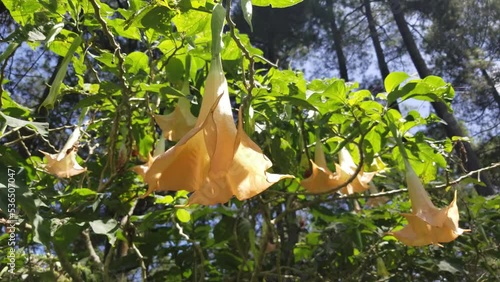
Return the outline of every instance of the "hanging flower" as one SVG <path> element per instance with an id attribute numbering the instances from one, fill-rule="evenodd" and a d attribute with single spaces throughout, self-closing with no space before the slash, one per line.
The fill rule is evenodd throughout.
<path id="1" fill-rule="evenodd" d="M 315 161 L 311 160 L 312 168 L 312 175 L 306 179 L 302 180 L 301 185 L 305 187 L 310 193 L 324 193 L 348 181 L 355 172 L 357 167 L 354 162 L 351 156 L 346 148 L 342 148 L 340 152 L 339 159 L 340 164 L 335 164 L 336 168 L 336 172 L 334 175 L 327 167 L 323 149 L 320 142 L 316 142 L 315 153 Z M 377 172 L 371 172 L 367 173 L 362 170 L 358 173 L 355 179 L 340 190 L 341 193 L 346 194 L 352 194 L 356 192 L 362 192 L 368 189 L 368 184 L 376 173 Z"/>
<path id="2" fill-rule="evenodd" d="M 158 125 L 162 130 L 165 138 L 170 141 L 178 141 L 191 130 L 194 126 L 196 122 L 196 117 L 193 116 L 190 111 L 190 101 L 185 97 L 180 97 L 177 103 L 173 112 L 169 114 L 165 115 L 155 115 L 153 116 L 155 120 Z M 189 95 L 189 81 L 187 80 L 183 83 L 182 93 Z"/>
<path id="3" fill-rule="evenodd" d="M 366 201 L 365 206 L 369 208 L 372 208 L 381 206 L 385 204 L 389 201 L 390 201 L 390 198 L 386 196 L 381 196 L 377 197 L 371 197 Z M 371 182 L 370 181 L 369 186 L 370 195 L 374 194 L 379 193 L 379 191 L 375 185 Z"/>
<path id="4" fill-rule="evenodd" d="M 413 170 L 410 164 L 405 160 L 407 184 L 410 199 L 412 207 L 412 214 L 401 214 L 407 219 L 408 223 L 404 228 L 398 231 L 389 233 L 406 245 L 411 246 L 422 246 L 431 244 L 438 245 L 452 241 L 464 232 L 469 230 L 465 230 L 458 227 L 459 213 L 456 203 L 457 195 L 457 191 L 455 191 L 454 198 L 448 207 L 440 209 L 434 206 L 429 196 L 418 177 Z"/>
<path id="5" fill-rule="evenodd" d="M 339 159 L 340 165 L 336 163 L 336 170 L 338 175 L 341 182 L 344 183 L 356 172 L 357 166 L 354 162 L 348 150 L 345 147 L 340 150 Z M 345 187 L 344 187 L 339 191 L 343 194 L 347 194 L 360 193 L 368 190 L 369 186 L 368 184 L 376 174 L 378 172 L 365 172 L 362 167 L 355 179 Z"/>
<path id="6" fill-rule="evenodd" d="M 170 191 L 185 190 L 193 192 L 187 204 L 196 204 L 211 205 L 227 202 L 234 195 L 240 200 L 245 200 L 260 193 L 279 180 L 285 178 L 294 178 L 289 175 L 271 174 L 266 172 L 272 165 L 271 161 L 264 155 L 260 149 L 245 133 L 242 126 L 241 110 L 239 114 L 238 129 L 234 124 L 226 79 L 223 73 L 220 55 L 215 55 L 212 61 L 205 88 L 205 93 L 198 118 L 194 128 L 181 138 L 177 144 L 162 154 L 156 157 L 145 173 L 145 181 L 149 186 L 146 196 L 154 191 Z"/>
<path id="7" fill-rule="evenodd" d="M 164 152 L 165 152 L 165 138 L 163 132 L 162 132 L 156 144 L 152 157 L 151 154 L 148 154 L 148 158 L 146 163 L 139 165 L 133 167 L 132 170 L 138 174 L 144 179 L 147 171 L 152 164 L 155 158 Z"/>
<path id="8" fill-rule="evenodd" d="M 40 152 L 45 155 L 46 164 L 44 164 L 44 167 L 47 172 L 60 178 L 68 178 L 77 175 L 86 171 L 86 168 L 81 167 L 76 160 L 76 153 L 77 149 L 75 145 L 76 145 L 80 136 L 80 129 L 77 127 L 70 136 L 63 148 L 62 148 L 58 154 L 50 154 L 41 150 Z"/>
<path id="9" fill-rule="evenodd" d="M 310 160 L 312 168 L 311 174 L 308 178 L 301 180 L 301 185 L 307 190 L 312 193 L 322 193 L 326 192 L 335 187 L 341 184 L 337 175 L 330 171 L 326 163 L 325 155 L 321 143 L 318 139 L 315 146 L 315 156 L 314 161 Z"/>

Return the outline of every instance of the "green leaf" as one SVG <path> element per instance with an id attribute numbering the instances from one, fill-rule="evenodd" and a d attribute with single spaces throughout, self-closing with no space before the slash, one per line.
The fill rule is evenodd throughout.
<path id="1" fill-rule="evenodd" d="M 161 6 L 157 6 L 151 9 L 147 8 L 142 11 L 137 17 L 145 28 L 152 29 L 162 34 L 169 34 L 171 30 L 171 22 L 172 18 L 171 15 L 171 11 L 167 7 Z"/>
<path id="2" fill-rule="evenodd" d="M 449 272 L 453 274 L 460 272 L 460 267 L 458 266 L 456 267 L 454 266 L 449 262 L 445 260 L 443 260 L 438 263 L 438 267 L 440 271 L 444 271 Z"/>
<path id="3" fill-rule="evenodd" d="M 33 222 L 34 233 L 33 240 L 35 242 L 43 244 L 46 246 L 50 246 L 50 234 L 51 226 L 50 219 L 45 219 L 37 213 Z"/>
<path id="4" fill-rule="evenodd" d="M 0 54 L 0 62 L 2 62 L 5 60 L 18 48 L 19 44 L 18 42 L 11 42 L 2 54 Z M 0 83 L 2 83 L 1 81 Z"/>
<path id="5" fill-rule="evenodd" d="M 50 88 L 49 94 L 46 98 L 42 103 L 40 107 L 53 108 L 54 104 L 60 93 L 59 90 L 63 80 L 66 75 L 67 70 L 68 66 L 74 55 L 77 49 L 80 45 L 82 41 L 81 37 L 78 36 L 74 38 L 72 43 L 66 55 L 63 60 L 54 80 Z"/>
<path id="6" fill-rule="evenodd" d="M 409 75 L 403 72 L 392 72 L 385 78 L 384 82 L 384 86 L 387 93 L 391 92 L 399 86 L 399 85 L 410 77 Z"/>
<path id="7" fill-rule="evenodd" d="M 89 224 L 94 232 L 97 234 L 102 234 L 106 235 L 112 231 L 118 226 L 118 222 L 117 221 L 113 219 L 109 219 L 105 221 L 99 219 L 99 220 L 90 221 Z"/>
<path id="8" fill-rule="evenodd" d="M 75 195 L 81 197 L 93 196 L 97 195 L 97 192 L 88 188 L 77 188 L 72 190 L 71 195 Z"/>
<path id="9" fill-rule="evenodd" d="M 174 200 L 174 199 L 171 195 L 161 196 L 157 196 L 159 195 L 155 196 L 155 204 L 171 204 Z"/>
<path id="10" fill-rule="evenodd" d="M 243 14 L 245 20 L 248 24 L 250 26 L 251 32 L 253 32 L 252 19 L 253 8 L 252 4 L 252 0 L 241 0 L 241 7 Z"/>
<path id="11" fill-rule="evenodd" d="M 185 209 L 177 209 L 176 212 L 176 218 L 180 221 L 184 223 L 189 222 L 191 218 L 191 216 L 189 212 Z"/>
<path id="12" fill-rule="evenodd" d="M 284 8 L 292 6 L 302 2 L 302 0 L 252 0 L 252 4 L 256 6 L 262 6 L 260 7 L 270 6 L 273 8 Z"/>
<path id="13" fill-rule="evenodd" d="M 21 1 L 17 0 L 5 0 L 1 2 L 5 5 L 5 6 L 10 12 L 10 16 L 17 22 L 22 26 L 24 26 L 28 23 L 32 22 L 34 18 L 37 11 L 42 8 L 41 1 L 35 0 L 25 0 Z"/>
<path id="14" fill-rule="evenodd" d="M 102 100 L 106 99 L 106 95 L 100 94 L 96 94 L 98 95 L 94 95 L 86 97 L 78 102 L 74 107 L 74 109 L 84 108 L 87 107 L 95 105 L 96 103 L 101 101 Z"/>
<path id="15" fill-rule="evenodd" d="M 49 125 L 48 123 L 36 122 L 27 121 L 11 117 L 6 115 L 2 112 L 0 110 L 0 115 L 5 121 L 7 125 L 14 128 L 18 128 L 27 126 L 31 128 L 35 129 L 36 132 L 43 136 L 47 136 L 48 134 L 48 129 Z"/>
<path id="16" fill-rule="evenodd" d="M 178 31 L 183 33 L 187 36 L 192 36 L 202 32 L 206 30 L 208 31 L 210 17 L 206 14 L 208 13 L 194 10 L 190 10 L 186 13 L 181 13 L 176 15 L 172 20 L 176 27 Z"/>
<path id="17" fill-rule="evenodd" d="M 234 233 L 232 232 L 234 228 L 235 220 L 234 218 L 227 216 L 222 216 L 221 220 L 215 225 L 213 229 L 213 233 L 214 239 L 216 243 L 224 242 L 229 240 L 233 237 Z"/>
<path id="18" fill-rule="evenodd" d="M 131 53 L 126 56 L 125 61 L 125 68 L 128 74 L 136 74 L 140 71 L 144 71 L 147 74 L 149 74 L 149 59 L 147 55 L 142 52 L 137 51 Z"/>

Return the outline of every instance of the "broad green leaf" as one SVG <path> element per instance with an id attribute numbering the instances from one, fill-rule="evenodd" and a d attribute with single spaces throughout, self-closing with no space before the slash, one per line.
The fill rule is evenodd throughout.
<path id="1" fill-rule="evenodd" d="M 103 234 L 105 235 L 109 233 L 113 230 L 118 226 L 118 222 L 117 221 L 113 219 L 109 219 L 105 221 L 104 221 L 100 219 L 98 220 L 90 221 L 89 224 L 93 231 L 97 234 Z"/>
<path id="2" fill-rule="evenodd" d="M 34 129 L 38 133 L 43 136 L 47 136 L 48 134 L 48 129 L 49 125 L 48 123 L 27 121 L 11 117 L 6 115 L 2 112 L 0 110 L 0 115 L 5 121 L 7 125 L 14 128 L 18 128 L 27 126 Z"/>
<path id="3" fill-rule="evenodd" d="M 148 57 L 145 53 L 137 51 L 129 54 L 125 57 L 125 66 L 127 73 L 132 74 L 136 74 L 140 71 L 144 71 L 147 75 L 149 72 L 149 59 Z"/>
<path id="4" fill-rule="evenodd" d="M 40 107 L 53 108 L 54 104 L 56 100 L 60 94 L 59 90 L 63 80 L 66 75 L 67 70 L 68 66 L 72 59 L 77 49 L 80 45 L 82 41 L 81 36 L 76 36 L 78 37 L 73 38 L 73 41 L 67 53 L 62 62 L 54 80 L 50 88 L 49 94 L 46 98 L 42 103 Z"/>
<path id="5" fill-rule="evenodd" d="M 251 32 L 253 32 L 252 19 L 252 15 L 253 11 L 252 7 L 252 0 L 241 0 L 241 3 L 240 3 L 243 14 L 245 20 L 248 24 L 250 26 Z"/>
<path id="6" fill-rule="evenodd" d="M 122 19 L 112 19 L 114 20 L 109 20 L 108 23 L 114 30 L 116 34 L 125 38 L 127 38 L 137 40 L 141 40 L 141 35 L 140 31 L 137 27 L 133 26 L 128 27 L 125 25 L 125 21 Z"/>
<path id="7" fill-rule="evenodd" d="M 284 8 L 292 6 L 302 2 L 302 0 L 252 0 L 252 4 L 256 6 L 260 6 L 262 7 L 269 6 L 269 5 L 273 8 Z"/>
<path id="8" fill-rule="evenodd" d="M 462 267 L 458 266 L 453 266 L 452 263 L 449 262 L 445 260 L 443 260 L 438 263 L 438 267 L 440 271 L 444 271 L 449 272 L 454 274 L 457 273 L 461 272 L 460 268 Z"/>
<path id="9" fill-rule="evenodd" d="M 180 221 L 184 223 L 189 222 L 191 218 L 191 216 L 189 212 L 185 209 L 177 209 L 175 215 L 176 213 L 176 218 Z"/>
<path id="10" fill-rule="evenodd" d="M 22 26 L 24 26 L 28 23 L 32 22 L 37 11 L 42 8 L 40 1 L 36 0 L 25 0 L 21 1 L 17 0 L 5 0 L 1 2 L 5 5 L 5 6 L 10 12 L 11 17 L 18 23 Z"/>
<path id="11" fill-rule="evenodd" d="M 172 17 L 170 9 L 166 7 L 162 6 L 156 6 L 153 8 L 145 8 L 141 13 L 137 15 L 137 20 L 140 20 L 140 22 L 145 28 L 152 29 L 162 34 L 169 34 L 171 30 L 171 23 Z"/>
<path id="12" fill-rule="evenodd" d="M 387 93 L 391 92 L 395 89 L 402 83 L 410 77 L 409 75 L 403 72 L 392 72 L 385 78 L 384 82 L 384 86 Z"/>
<path id="13" fill-rule="evenodd" d="M 89 107 L 90 106 L 95 105 L 95 103 L 99 102 L 105 99 L 106 99 L 106 95 L 100 94 L 96 94 L 98 95 L 93 95 L 86 97 L 78 102 L 74 107 L 74 109 Z"/>
<path id="14" fill-rule="evenodd" d="M 222 216 L 221 220 L 215 225 L 213 229 L 213 233 L 214 239 L 216 243 L 224 242 L 228 240 L 234 236 L 232 231 L 234 227 L 235 221 L 235 219 L 231 217 L 227 216 Z"/>
<path id="15" fill-rule="evenodd" d="M 90 196 L 94 196 L 97 195 L 96 191 L 86 188 L 77 188 L 72 190 L 71 195 L 76 195 L 82 197 Z"/>
<path id="16" fill-rule="evenodd" d="M 4 63 L 2 62 L 7 59 L 19 46 L 19 43 L 17 42 L 11 42 L 2 54 L 0 54 L 0 63 Z M 2 82 L 0 82 L 0 83 L 4 83 Z"/>
<path id="17" fill-rule="evenodd" d="M 171 204 L 174 200 L 174 199 L 171 195 L 167 195 L 165 196 L 155 196 L 155 204 Z"/>
<path id="18" fill-rule="evenodd" d="M 50 219 L 46 219 L 41 216 L 37 213 L 33 221 L 33 226 L 34 232 L 33 241 L 48 246 L 50 245 L 51 221 Z"/>
<path id="19" fill-rule="evenodd" d="M 175 25 L 178 31 L 183 33 L 187 36 L 192 36 L 202 32 L 206 30 L 206 28 L 208 32 L 210 18 L 206 12 L 203 12 L 194 10 L 190 10 L 186 13 L 181 13 L 172 18 L 172 21 Z"/>
<path id="20" fill-rule="evenodd" d="M 295 257 L 295 262 L 306 261 L 308 261 L 311 257 L 313 253 L 313 251 L 312 247 L 307 245 L 303 243 L 298 243 L 294 249 L 293 248 L 293 253 Z"/>

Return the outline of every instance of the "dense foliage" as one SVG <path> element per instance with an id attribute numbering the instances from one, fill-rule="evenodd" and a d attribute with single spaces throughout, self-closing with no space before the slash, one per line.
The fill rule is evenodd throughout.
<path id="1" fill-rule="evenodd" d="M 207 87 L 206 83 L 213 53 L 212 0 L 150 1 L 67 1 L 5 0 L 4 4 L 14 22 L 5 26 L 0 55 L 1 77 L 0 213 L 3 233 L 0 237 L 0 278 L 6 281 L 181 281 L 187 280 L 236 281 L 492 281 L 499 278 L 500 258 L 499 195 L 478 196 L 473 185 L 482 185 L 480 174 L 464 172 L 461 158 L 455 154 L 469 140 L 465 137 L 445 137 L 435 132 L 426 133 L 425 128 L 441 129 L 443 121 L 435 114 L 423 115 L 414 109 L 402 115 L 394 106 L 410 99 L 444 103 L 450 113 L 455 91 L 451 84 L 437 76 L 418 77 L 401 72 L 390 73 L 378 86 L 379 92 L 362 89 L 358 83 L 336 78 L 307 80 L 302 72 L 289 68 L 279 68 L 256 47 L 246 34 L 240 33 L 231 17 L 236 4 L 226 0 L 226 23 L 221 54 L 235 120 L 240 106 L 245 131 L 273 163 L 270 172 L 296 176 L 278 182 L 258 195 L 242 202 L 234 197 L 226 204 L 185 206 L 190 195 L 187 191 L 161 191 L 142 198 L 148 188 L 136 167 L 146 162 L 155 149 L 175 146 L 175 141 L 165 141 L 153 115 L 173 112 L 178 101 L 188 98 L 191 115 L 198 116 Z M 409 213 L 411 208 L 406 187 L 404 157 L 408 159 L 437 207 L 447 207 L 457 190 L 461 227 L 472 230 L 442 246 L 408 247 L 388 233 L 408 225 L 401 213 Z M 328 164 L 333 172 L 342 148 L 349 151 L 357 165 L 355 174 L 377 172 L 370 191 L 352 194 L 338 193 L 348 183 L 319 194 L 310 193 L 299 183 L 311 174 L 316 144 L 322 144 Z M 252 23 L 251 4 L 286 10 L 297 0 L 241 0 L 241 8 L 248 23 Z M 76 157 L 75 175 L 55 175 L 59 170 L 50 166 L 51 157 L 41 153 Z M 483 158 L 486 170 L 499 166 L 498 154 Z M 66 146 L 71 133 L 81 131 L 79 142 Z M 263 23 L 254 21 L 253 28 L 257 34 Z M 496 148 L 497 138 L 489 144 Z M 346 11 L 339 8 L 337 16 Z"/>

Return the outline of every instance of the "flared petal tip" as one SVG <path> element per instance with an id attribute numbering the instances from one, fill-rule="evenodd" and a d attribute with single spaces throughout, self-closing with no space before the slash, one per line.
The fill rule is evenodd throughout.
<path id="1" fill-rule="evenodd" d="M 295 177 L 296 176 L 285 174 L 280 174 L 266 173 L 266 178 L 268 182 L 273 184 L 283 179 L 294 179 Z"/>

